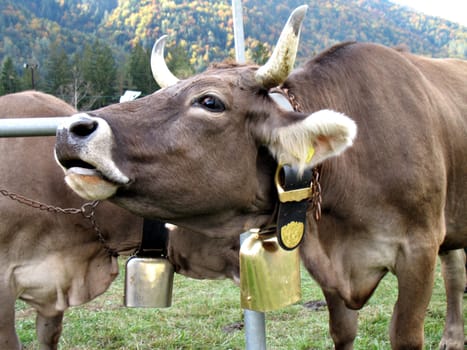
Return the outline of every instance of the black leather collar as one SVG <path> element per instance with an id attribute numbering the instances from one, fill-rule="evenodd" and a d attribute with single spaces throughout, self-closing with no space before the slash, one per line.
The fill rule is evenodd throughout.
<path id="1" fill-rule="evenodd" d="M 299 175 L 297 169 L 286 165 L 278 167 L 275 180 L 278 191 L 279 205 L 277 216 L 277 225 L 276 232 L 280 246 L 286 250 L 292 250 L 298 247 L 304 236 L 307 215 L 308 203 L 312 196 L 312 191 L 311 184 L 313 173 L 311 169 L 305 170 L 302 176 Z"/>
<path id="2" fill-rule="evenodd" d="M 167 254 L 168 234 L 169 234 L 168 230 L 165 225 L 165 223 L 157 220 L 144 219 L 143 226 L 142 240 L 140 246 L 135 255 L 139 257 L 162 258 L 166 258 Z"/>

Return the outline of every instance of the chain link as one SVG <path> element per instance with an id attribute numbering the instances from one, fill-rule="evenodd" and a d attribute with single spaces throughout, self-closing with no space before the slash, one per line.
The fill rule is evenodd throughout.
<path id="1" fill-rule="evenodd" d="M 4 189 L 0 189 L 0 194 L 12 200 L 24 205 L 43 211 L 51 213 L 72 215 L 81 214 L 85 219 L 89 220 L 100 242 L 107 253 L 112 256 L 116 256 L 119 254 L 107 245 L 106 241 L 95 219 L 95 209 L 101 203 L 98 200 L 85 203 L 79 208 L 63 208 L 42 203 L 43 202 L 36 201 L 16 193 L 8 191 Z"/>
<path id="2" fill-rule="evenodd" d="M 314 216 L 316 221 L 319 221 L 321 217 L 321 207 L 322 199 L 321 186 L 319 181 L 320 179 L 320 172 L 321 168 L 322 167 L 318 166 L 314 168 L 313 169 L 313 176 L 311 184 L 312 194 L 312 196 L 310 200 L 311 204 L 314 209 Z"/>
<path id="3" fill-rule="evenodd" d="M 290 93 L 289 89 L 285 88 L 281 88 L 281 89 L 285 95 L 289 100 L 291 104 L 293 109 L 298 112 L 302 112 L 302 109 L 300 104 L 297 100 L 294 94 Z"/>

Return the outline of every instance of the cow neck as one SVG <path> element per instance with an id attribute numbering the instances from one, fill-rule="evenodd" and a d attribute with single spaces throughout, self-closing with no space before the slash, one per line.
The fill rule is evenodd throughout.
<path id="1" fill-rule="evenodd" d="M 297 170 L 286 164 L 284 165 L 278 164 L 274 180 L 277 189 L 278 197 L 273 214 L 269 223 L 260 229 L 260 234 L 276 233 L 280 245 L 283 249 L 292 250 L 298 247 L 304 236 L 308 208 L 310 203 L 314 211 L 314 217 L 317 222 L 320 218 L 321 214 L 321 203 L 322 199 L 321 195 L 320 178 L 320 166 L 305 170 L 303 174 L 299 174 Z M 281 108 L 290 111 L 302 112 L 300 104 L 296 100 L 294 95 L 290 93 L 288 89 L 280 87 L 271 90 L 270 96 Z"/>
<path id="2" fill-rule="evenodd" d="M 43 203 L 13 192 L 0 188 L 0 194 L 23 205 L 49 213 L 73 215 L 78 214 L 82 215 L 82 217 L 90 222 L 95 233 L 104 250 L 111 256 L 117 256 L 119 255 L 117 251 L 109 247 L 103 234 L 96 222 L 95 215 L 95 208 L 99 205 L 100 201 L 87 202 L 79 208 L 63 208 Z"/>

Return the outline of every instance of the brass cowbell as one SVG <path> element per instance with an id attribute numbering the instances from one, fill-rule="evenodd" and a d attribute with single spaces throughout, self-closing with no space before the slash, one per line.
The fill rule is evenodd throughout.
<path id="1" fill-rule="evenodd" d="M 256 231 L 250 232 L 249 237 L 245 239 L 240 248 L 240 272 L 241 306 L 247 309 L 264 312 L 279 309 L 297 302 L 301 299 L 300 270 L 300 262 L 298 249 L 290 250 L 283 249 L 279 244 L 276 234 L 260 234 Z"/>

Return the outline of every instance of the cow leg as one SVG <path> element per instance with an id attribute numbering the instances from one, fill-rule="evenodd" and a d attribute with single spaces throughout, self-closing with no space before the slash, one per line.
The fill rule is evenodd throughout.
<path id="1" fill-rule="evenodd" d="M 44 316 L 37 312 L 36 323 L 36 332 L 37 336 L 40 346 L 40 350 L 58 350 L 58 344 L 62 329 L 63 312 L 57 315 L 58 316 L 48 317 Z"/>
<path id="2" fill-rule="evenodd" d="M 440 254 L 442 272 L 445 284 L 447 304 L 446 321 L 442 339 L 439 346 L 440 350 L 464 350 L 464 331 L 463 308 L 463 294 L 466 281 L 465 272 L 465 255 L 463 250 L 459 249 Z"/>
<path id="3" fill-rule="evenodd" d="M 434 280 L 434 274 L 437 256 L 435 248 L 424 247 L 410 251 L 409 248 L 400 252 L 396 262 L 395 272 L 398 282 L 398 298 L 394 308 L 390 329 L 390 338 L 392 349 L 397 350 L 422 350 L 424 339 L 424 320 L 427 308 L 431 297 Z M 416 243 L 407 245 L 409 246 L 416 247 Z"/>
<path id="4" fill-rule="evenodd" d="M 354 340 L 357 334 L 358 320 L 358 313 L 356 310 L 352 310 L 346 307 L 342 298 L 336 293 L 323 291 L 327 304 L 329 312 L 329 321 L 330 333 L 334 343 L 336 350 L 352 350 Z"/>
<path id="5" fill-rule="evenodd" d="M 0 290 L 0 349 L 5 350 L 17 350 L 21 349 L 21 344 L 15 330 L 15 297 L 11 294 L 9 290 Z"/>

